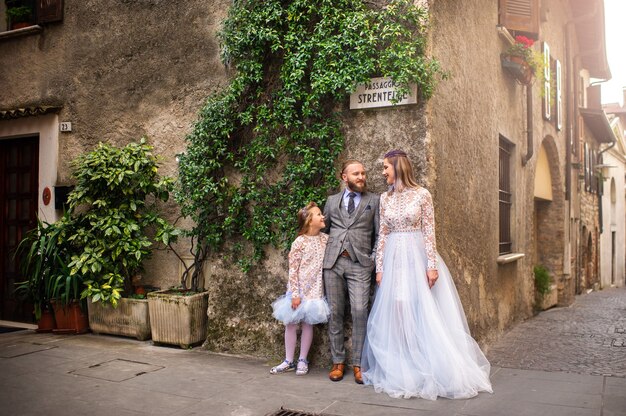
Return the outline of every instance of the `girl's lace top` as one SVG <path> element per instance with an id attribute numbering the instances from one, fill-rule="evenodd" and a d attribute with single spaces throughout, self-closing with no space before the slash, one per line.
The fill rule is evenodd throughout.
<path id="1" fill-rule="evenodd" d="M 383 193 L 380 200 L 380 229 L 376 254 L 376 272 L 382 272 L 383 258 L 386 239 L 388 234 L 394 232 L 407 232 L 422 231 L 427 258 L 428 269 L 437 269 L 436 245 L 435 236 L 434 211 L 431 194 L 426 188 L 406 188 L 400 192 L 394 191 L 391 195 Z"/>
<path id="2" fill-rule="evenodd" d="M 287 291 L 291 293 L 292 298 L 315 299 L 319 299 L 323 298 L 323 291 L 322 268 L 325 250 L 328 239 L 328 234 L 320 233 L 316 236 L 299 235 L 292 244 L 289 256 L 289 278 Z"/>

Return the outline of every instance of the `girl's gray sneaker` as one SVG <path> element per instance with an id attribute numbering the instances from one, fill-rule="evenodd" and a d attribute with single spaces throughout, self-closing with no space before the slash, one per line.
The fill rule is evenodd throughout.
<path id="1" fill-rule="evenodd" d="M 308 365 L 309 364 L 307 360 L 303 358 L 299 358 L 296 371 L 296 375 L 301 376 L 301 375 L 305 375 L 307 374 L 309 370 Z"/>
<path id="2" fill-rule="evenodd" d="M 294 370 L 296 366 L 294 362 L 290 362 L 286 360 L 280 364 L 276 366 L 271 368 L 270 371 L 271 374 L 278 374 Z"/>

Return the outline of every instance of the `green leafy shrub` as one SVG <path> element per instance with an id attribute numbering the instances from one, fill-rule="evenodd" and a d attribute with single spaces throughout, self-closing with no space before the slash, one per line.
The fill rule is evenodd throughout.
<path id="1" fill-rule="evenodd" d="M 83 298 L 91 297 L 94 302 L 101 301 L 110 303 L 115 307 L 123 292 L 131 295 L 131 278 L 141 270 L 144 261 L 149 258 L 156 243 L 168 245 L 176 239 L 179 231 L 158 214 L 157 205 L 158 201 L 167 201 L 173 183 L 173 179 L 159 177 L 157 159 L 152 153 L 152 148 L 142 139 L 140 143 L 131 143 L 121 149 L 102 143 L 94 150 L 78 157 L 74 164 L 76 185 L 68 197 L 70 220 L 73 232 L 68 241 L 79 251 L 72 255 L 69 265 L 71 276 L 80 276 L 85 286 L 81 294 Z"/>
<path id="2" fill-rule="evenodd" d="M 183 214 L 194 220 L 195 226 L 191 232 L 196 274 L 208 252 L 222 248 L 226 239 L 230 237 L 244 271 L 261 258 L 266 245 L 285 247 L 294 237 L 294 213 L 309 200 L 322 202 L 330 189 L 339 185 L 333 167 L 343 148 L 344 140 L 341 130 L 341 104 L 357 86 L 375 76 L 391 76 L 399 87 L 399 96 L 409 91 L 409 83 L 417 83 L 420 98 L 429 99 L 442 72 L 439 63 L 426 54 L 427 11 L 406 0 L 396 0 L 381 8 L 368 8 L 362 0 L 326 0 L 260 1 L 244 0 L 233 3 L 220 36 L 223 46 L 222 58 L 225 64 L 235 70 L 232 81 L 224 90 L 208 98 L 191 133 L 186 137 L 187 149 L 179 158 L 179 185 L 176 196 Z"/>
<path id="3" fill-rule="evenodd" d="M 533 270 L 534 273 L 535 287 L 538 293 L 545 295 L 550 292 L 551 280 L 550 275 L 548 271 L 545 267 L 541 265 L 536 265 Z"/>

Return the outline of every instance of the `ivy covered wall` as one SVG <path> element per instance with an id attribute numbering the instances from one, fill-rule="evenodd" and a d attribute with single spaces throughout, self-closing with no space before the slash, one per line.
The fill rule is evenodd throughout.
<path id="1" fill-rule="evenodd" d="M 180 156 L 180 188 L 177 198 L 185 215 L 193 219 L 195 225 L 191 232 L 198 262 L 208 256 L 205 280 L 210 291 L 209 330 L 206 348 L 278 356 L 282 354 L 282 326 L 271 318 L 271 302 L 284 291 L 286 279 L 286 251 L 295 235 L 295 213 L 311 199 L 322 205 L 327 195 L 338 190 L 337 167 L 345 157 L 361 159 L 370 171 L 370 188 L 377 193 L 383 190 L 380 172 L 381 157 L 388 149 L 402 147 L 412 155 L 421 174 L 426 175 L 427 146 L 423 107 L 443 75 L 438 63 L 427 54 L 428 10 L 402 0 L 375 5 L 355 0 L 309 2 L 296 0 L 289 2 L 240 1 L 232 5 L 221 35 L 223 64 L 234 71 L 230 84 L 219 93 L 209 97 L 187 141 L 187 148 Z M 348 109 L 349 94 L 358 85 L 380 75 L 391 76 L 404 92 L 410 82 L 417 85 L 419 105 L 387 109 L 352 111 Z M 313 353 L 316 364 L 326 364 L 328 353 L 324 328 L 320 328 Z"/>

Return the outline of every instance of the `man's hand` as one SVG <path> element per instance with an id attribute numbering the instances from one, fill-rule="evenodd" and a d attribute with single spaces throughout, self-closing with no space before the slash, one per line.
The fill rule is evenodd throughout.
<path id="1" fill-rule="evenodd" d="M 377 272 L 376 275 L 376 283 L 379 287 L 380 286 L 382 279 L 382 277 L 383 273 L 381 272 Z"/>

